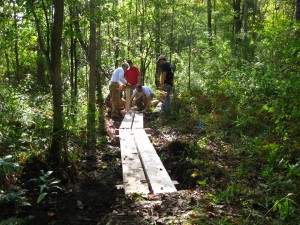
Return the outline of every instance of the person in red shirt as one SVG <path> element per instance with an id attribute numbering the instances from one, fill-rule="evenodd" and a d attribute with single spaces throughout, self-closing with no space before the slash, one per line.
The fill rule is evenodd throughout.
<path id="1" fill-rule="evenodd" d="M 141 77 L 140 72 L 137 67 L 134 66 L 132 62 L 132 60 L 128 59 L 130 60 L 127 60 L 128 65 L 129 63 L 130 68 L 126 71 L 124 75 L 128 83 L 131 84 L 132 89 L 134 89 L 135 86 L 139 83 L 141 83 Z"/>

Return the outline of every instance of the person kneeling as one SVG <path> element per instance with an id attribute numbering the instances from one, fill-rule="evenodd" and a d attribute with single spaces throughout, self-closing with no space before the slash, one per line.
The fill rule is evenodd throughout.
<path id="1" fill-rule="evenodd" d="M 150 108 L 151 102 L 154 97 L 154 93 L 150 88 L 146 86 L 142 86 L 142 84 L 138 84 L 134 87 L 136 88 L 133 93 L 130 100 L 130 104 L 131 106 L 134 98 L 136 99 L 135 102 L 136 106 L 141 110 L 144 110 L 141 112 L 147 112 Z"/>

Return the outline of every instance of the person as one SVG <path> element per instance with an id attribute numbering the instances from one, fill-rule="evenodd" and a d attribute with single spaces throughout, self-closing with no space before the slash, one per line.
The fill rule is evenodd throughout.
<path id="1" fill-rule="evenodd" d="M 123 84 L 119 86 L 120 98 L 120 103 L 119 108 L 121 109 L 123 108 L 124 110 L 126 103 L 125 98 L 124 100 L 121 96 L 122 91 L 123 92 L 126 87 L 126 85 L 123 85 Z M 105 105 L 110 108 L 111 111 L 112 105 L 112 100 L 111 93 L 109 92 L 106 97 L 104 103 L 105 101 Z"/>
<path id="2" fill-rule="evenodd" d="M 129 64 L 126 62 L 124 62 L 121 67 L 117 68 L 113 73 L 110 81 L 109 88 L 110 93 L 112 101 L 112 109 L 111 114 L 112 118 L 119 118 L 121 117 L 120 108 L 120 93 L 119 88 L 121 82 L 127 86 L 131 86 L 130 85 L 126 80 L 124 77 L 125 70 L 126 71 L 127 71 L 129 67 Z"/>
<path id="3" fill-rule="evenodd" d="M 127 62 L 128 63 L 130 67 L 129 68 L 125 73 L 125 75 L 124 75 L 128 83 L 130 83 L 132 88 L 131 93 L 132 95 L 132 92 L 137 84 L 140 83 L 141 83 L 141 76 L 140 72 L 137 67 L 134 66 L 132 60 L 128 59 Z"/>
<path id="4" fill-rule="evenodd" d="M 142 86 L 140 83 L 136 85 L 130 100 L 130 105 L 132 105 L 132 102 L 135 97 L 136 99 L 136 101 L 135 102 L 138 108 L 142 110 L 144 111 L 142 112 L 147 112 L 150 108 L 151 102 L 154 97 L 154 93 L 150 88 L 146 86 Z"/>
<path id="5" fill-rule="evenodd" d="M 162 111 L 163 113 L 167 113 L 169 109 L 171 102 L 171 100 L 170 95 L 173 87 L 174 79 L 174 68 L 172 64 L 168 61 L 164 55 L 160 55 L 157 59 L 157 62 L 160 67 L 161 65 L 162 72 L 160 84 L 161 86 L 161 90 L 165 92 L 165 101 L 163 101 L 162 106 Z"/>

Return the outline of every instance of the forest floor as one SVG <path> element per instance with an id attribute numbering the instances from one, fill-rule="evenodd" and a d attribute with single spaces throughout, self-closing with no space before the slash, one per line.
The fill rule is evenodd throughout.
<path id="1" fill-rule="evenodd" d="M 28 224 L 83 225 L 113 225 L 124 224 L 128 225 L 149 224 L 227 224 L 241 224 L 241 216 L 237 205 L 233 204 L 229 205 L 224 204 L 212 203 L 215 199 L 215 189 L 224 186 L 228 179 L 227 175 L 233 166 L 238 164 L 239 159 L 230 154 L 230 145 L 221 141 L 217 142 L 209 141 L 204 150 L 196 152 L 191 143 L 197 143 L 205 132 L 195 124 L 191 124 L 187 121 L 179 126 L 172 117 L 162 118 L 159 114 L 150 113 L 144 115 L 144 127 L 152 128 L 151 140 L 162 160 L 172 179 L 179 182 L 176 193 L 153 195 L 135 195 L 125 196 L 123 189 L 116 189 L 117 185 L 122 184 L 122 173 L 119 144 L 117 140 L 112 138 L 93 153 L 83 154 L 76 164 L 78 175 L 75 181 L 70 181 L 63 187 L 63 191 L 49 201 L 42 204 L 32 206 L 29 213 L 36 217 Z M 119 127 L 120 121 L 113 122 L 110 118 L 106 121 L 108 133 Z M 164 120 L 164 125 L 158 122 Z M 204 170 L 199 172 L 199 168 Z"/>

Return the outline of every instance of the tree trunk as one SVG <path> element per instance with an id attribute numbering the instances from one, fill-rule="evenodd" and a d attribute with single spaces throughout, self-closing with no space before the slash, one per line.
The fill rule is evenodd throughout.
<path id="1" fill-rule="evenodd" d="M 249 12 L 248 7 L 248 0 L 246 0 L 244 1 L 243 10 L 243 19 L 244 23 L 243 24 L 243 29 L 245 34 L 245 38 L 247 38 L 248 28 L 248 10 Z"/>
<path id="2" fill-rule="evenodd" d="M 11 74 L 10 69 L 10 63 L 9 56 L 7 52 L 5 52 L 6 66 L 5 76 L 9 81 L 11 79 L 10 74 Z"/>
<path id="3" fill-rule="evenodd" d="M 156 2 L 155 5 L 154 13 L 155 17 L 155 26 L 156 28 L 154 36 L 155 36 L 155 54 L 157 58 L 162 52 L 161 51 L 161 38 L 160 40 L 161 32 L 161 27 L 160 10 L 160 6 L 159 2 Z M 156 89 L 160 87 L 160 78 L 161 68 L 157 65 L 156 64 L 155 82 Z"/>
<path id="4" fill-rule="evenodd" d="M 96 82 L 96 75 L 97 71 L 96 62 L 96 33 L 95 12 L 95 0 L 91 0 L 90 3 L 90 39 L 89 60 L 90 67 L 89 84 L 88 109 L 87 116 L 87 138 L 88 138 L 87 142 L 90 150 L 94 150 L 95 148 L 96 143 L 95 128 L 95 104 Z"/>
<path id="5" fill-rule="evenodd" d="M 139 48 L 140 52 L 140 72 L 143 79 L 144 82 L 145 76 L 145 58 L 144 59 L 145 53 L 144 55 L 145 47 L 145 36 L 144 32 L 145 26 L 145 13 L 146 7 L 144 3 L 144 0 L 142 0 L 141 3 L 140 8 L 141 6 L 141 13 L 140 18 L 141 22 L 140 31 L 140 35 L 141 39 Z"/>
<path id="6" fill-rule="evenodd" d="M 189 43 L 188 48 L 189 52 L 188 50 L 188 59 L 189 57 L 188 64 L 188 89 L 191 90 L 191 57 L 192 59 L 191 55 L 192 57 L 191 50 L 191 43 Z"/>
<path id="7" fill-rule="evenodd" d="M 295 19 L 296 21 L 300 21 L 300 0 L 296 0 L 295 3 Z"/>
<path id="8" fill-rule="evenodd" d="M 240 33 L 242 25 L 241 14 L 241 0 L 235 0 L 233 5 L 234 13 L 234 33 Z"/>
<path id="9" fill-rule="evenodd" d="M 104 102 L 102 90 L 103 86 L 103 82 L 105 81 L 105 75 L 103 71 L 102 73 L 98 66 L 97 69 L 97 78 L 96 76 L 97 82 L 97 91 L 96 89 L 97 97 L 98 113 L 99 117 L 98 120 L 99 120 L 98 124 L 98 128 L 100 131 L 104 131 L 105 127 L 105 119 L 103 115 Z M 97 21 L 98 27 L 96 35 L 98 37 L 97 40 L 97 54 L 95 55 L 99 55 L 96 59 L 97 64 L 101 65 L 102 61 L 101 54 L 102 56 L 102 29 L 101 31 L 102 24 L 101 17 L 98 17 L 98 23 Z"/>
<path id="10" fill-rule="evenodd" d="M 18 38 L 18 31 L 17 18 L 16 7 L 16 3 L 17 2 L 13 1 L 13 5 L 14 19 L 14 26 L 16 34 L 15 35 L 14 47 L 15 55 L 15 80 L 18 84 L 20 81 L 20 74 L 19 67 L 20 69 L 19 60 Z"/>
<path id="11" fill-rule="evenodd" d="M 208 33 L 209 37 L 208 37 L 209 39 L 208 40 L 209 46 L 212 46 L 212 7 L 211 0 L 207 0 L 207 17 Z"/>
<path id="12" fill-rule="evenodd" d="M 45 69 L 46 71 L 45 64 L 43 56 L 43 54 L 39 49 L 37 53 L 37 58 L 36 62 L 37 64 L 37 78 L 36 76 L 38 87 L 41 91 L 42 90 L 47 86 L 46 84 Z"/>
<path id="13" fill-rule="evenodd" d="M 214 13 L 217 9 L 216 8 L 217 5 L 216 0 L 213 1 L 213 5 Z M 214 24 L 214 36 L 218 35 L 217 34 L 217 27 L 215 22 Z"/>
<path id="14" fill-rule="evenodd" d="M 51 34 L 51 58 L 50 71 L 52 83 L 53 105 L 53 134 L 51 146 L 50 150 L 49 155 L 50 162 L 54 165 L 59 165 L 61 162 L 63 142 L 64 140 L 64 134 L 63 111 L 62 86 L 61 71 L 61 54 L 62 34 L 64 14 L 64 0 L 54 0 L 54 19 L 53 26 Z"/>

